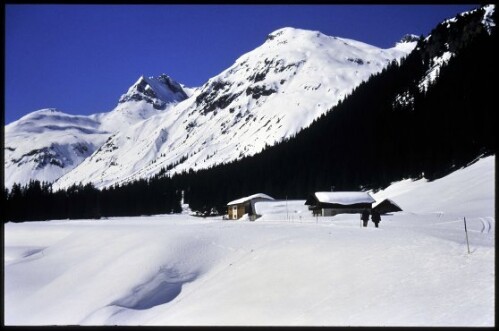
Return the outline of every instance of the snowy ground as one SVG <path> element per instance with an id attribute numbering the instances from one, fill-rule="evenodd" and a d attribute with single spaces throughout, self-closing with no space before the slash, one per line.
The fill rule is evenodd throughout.
<path id="1" fill-rule="evenodd" d="M 341 215 L 316 219 L 297 201 L 266 207 L 265 215 L 256 221 L 225 221 L 220 218 L 198 218 L 186 215 L 161 216 L 98 220 L 58 221 L 5 224 L 5 325 L 270 325 L 371 326 L 494 326 L 495 258 L 494 169 L 495 157 L 489 157 L 435 182 L 405 181 L 394 184 L 384 191 L 372 194 L 377 201 L 389 197 L 405 210 L 383 218 L 377 230 L 370 221 L 368 228 L 360 228 L 359 215 Z M 467 221 L 471 254 L 467 253 L 463 216 Z"/>

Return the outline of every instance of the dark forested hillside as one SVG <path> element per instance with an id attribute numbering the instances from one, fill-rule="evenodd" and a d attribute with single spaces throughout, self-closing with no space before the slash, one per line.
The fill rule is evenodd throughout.
<path id="1" fill-rule="evenodd" d="M 309 193 L 322 190 L 347 190 L 382 189 L 392 182 L 407 178 L 426 178 L 434 180 L 470 163 L 478 157 L 496 152 L 493 112 L 497 107 L 495 86 L 497 81 L 497 34 L 494 27 L 490 33 L 482 23 L 483 9 L 460 17 L 453 24 L 442 23 L 433 30 L 428 38 L 420 40 L 416 49 L 400 64 L 394 63 L 362 84 L 330 111 L 292 138 L 275 145 L 252 157 L 209 169 L 171 176 L 159 175 L 147 181 L 140 181 L 99 191 L 92 188 L 74 187 L 65 192 L 50 193 L 50 188 L 35 186 L 23 188 L 15 187 L 7 193 L 8 211 L 11 220 L 33 219 L 24 215 L 28 205 L 30 215 L 37 215 L 38 219 L 51 218 L 137 215 L 180 211 L 180 192 L 185 190 L 185 198 L 192 209 L 207 212 L 214 208 L 224 213 L 227 201 L 258 192 L 266 193 L 276 198 L 306 198 Z M 437 72 L 438 78 L 426 87 L 422 83 L 426 74 L 447 51 L 455 55 Z M 30 197 L 31 190 L 43 198 L 37 202 Z"/>
<path id="2" fill-rule="evenodd" d="M 85 219 L 113 216 L 133 216 L 176 213 L 181 212 L 181 192 L 175 189 L 168 177 L 154 180 L 142 180 L 131 183 L 125 186 L 119 186 L 98 190 L 90 184 L 84 185 L 74 185 L 65 190 L 53 192 L 50 184 L 33 181 L 26 185 L 22 186 L 15 184 L 10 192 L 6 192 L 7 200 L 4 219 L 10 221 L 36 221 L 50 219 Z"/>

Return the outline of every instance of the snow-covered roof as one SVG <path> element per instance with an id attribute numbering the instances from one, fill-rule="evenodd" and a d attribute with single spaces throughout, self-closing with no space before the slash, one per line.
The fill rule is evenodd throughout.
<path id="1" fill-rule="evenodd" d="M 369 193 L 365 192 L 350 192 L 344 191 L 346 192 L 316 192 L 315 195 L 318 201 L 324 203 L 338 204 L 347 205 L 362 203 L 371 203 L 376 202 Z"/>
<path id="2" fill-rule="evenodd" d="M 258 193 L 247 197 L 245 197 L 235 200 L 232 201 L 227 204 L 228 206 L 231 205 L 238 204 L 257 198 L 262 198 L 270 200 L 274 200 L 273 198 L 265 194 L 261 193 Z"/>
<path id="3" fill-rule="evenodd" d="M 392 200 L 390 199 L 386 199 L 382 201 L 373 206 L 373 208 L 375 208 L 381 204 L 381 203 L 385 203 L 385 201 L 388 202 L 402 210 L 403 209 Z"/>

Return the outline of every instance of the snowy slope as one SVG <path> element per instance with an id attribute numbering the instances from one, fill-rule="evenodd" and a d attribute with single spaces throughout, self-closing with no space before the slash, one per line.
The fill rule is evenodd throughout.
<path id="1" fill-rule="evenodd" d="M 5 187 L 10 187 L 15 183 L 25 184 L 31 179 L 52 182 L 73 169 L 105 143 L 113 134 L 163 111 L 167 111 L 175 104 L 187 98 L 192 91 L 186 92 L 183 87 L 164 74 L 157 77 L 140 77 L 138 81 L 130 87 L 127 93 L 121 96 L 118 104 L 112 111 L 88 116 L 81 116 L 66 114 L 55 109 L 43 109 L 29 114 L 5 127 Z"/>
<path id="2" fill-rule="evenodd" d="M 172 173 L 190 169 L 200 169 L 231 161 L 260 152 L 263 148 L 295 134 L 333 106 L 372 74 L 381 71 L 387 64 L 404 56 L 416 45 L 415 41 L 400 42 L 392 49 L 382 49 L 353 40 L 327 36 L 319 32 L 288 28 L 283 28 L 269 34 L 264 44 L 237 59 L 233 65 L 195 91 L 189 98 L 175 106 L 171 111 L 161 113 L 115 134 L 105 147 L 98 151 L 79 166 L 56 182 L 55 187 L 64 188 L 76 182 L 91 182 L 100 187 L 151 176 L 168 167 Z"/>
<path id="3" fill-rule="evenodd" d="M 256 221 L 225 221 L 220 218 L 196 218 L 186 214 L 98 220 L 5 223 L 5 325 L 265 325 L 300 326 L 494 326 L 495 322 L 495 231 L 494 198 L 495 156 L 490 156 L 436 181 L 402 181 L 372 195 L 378 201 L 389 197 L 405 210 L 382 218 L 379 228 L 359 227 L 359 214 L 313 218 L 298 201 L 289 202 L 288 208 L 296 217 L 285 218 L 283 202 L 257 203 L 265 215 Z M 467 219 L 471 254 L 467 254 L 463 218 Z"/>
<path id="4" fill-rule="evenodd" d="M 5 186 L 10 187 L 15 183 L 23 184 L 32 179 L 51 182 L 55 180 L 72 169 L 95 151 L 109 137 L 109 132 L 101 129 L 98 121 L 88 117 L 65 114 L 54 109 L 44 109 L 29 114 L 5 127 Z"/>

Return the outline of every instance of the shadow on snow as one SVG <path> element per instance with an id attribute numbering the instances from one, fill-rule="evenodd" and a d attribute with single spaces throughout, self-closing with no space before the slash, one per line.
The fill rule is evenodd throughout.
<path id="1" fill-rule="evenodd" d="M 183 285 L 196 279 L 198 275 L 197 273 L 192 273 L 184 274 L 173 268 L 161 267 L 157 274 L 144 283 L 141 284 L 132 289 L 131 293 L 111 303 L 110 305 L 139 310 L 149 309 L 153 307 L 167 303 L 175 299 L 181 292 Z"/>

